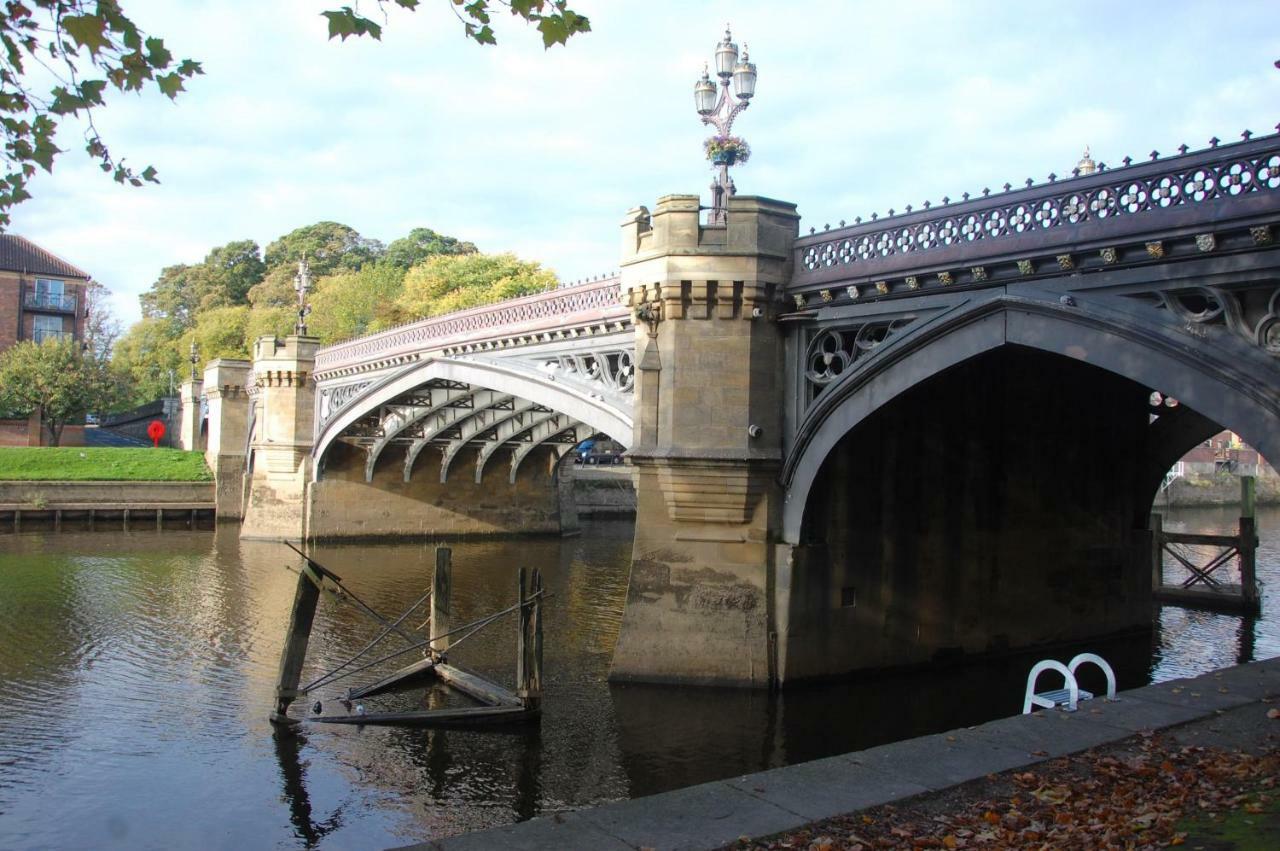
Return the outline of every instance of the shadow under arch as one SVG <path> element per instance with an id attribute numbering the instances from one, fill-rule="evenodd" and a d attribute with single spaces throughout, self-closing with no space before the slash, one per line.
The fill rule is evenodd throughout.
<path id="1" fill-rule="evenodd" d="M 1192 409 L 1179 428 L 1164 426 L 1171 434 L 1167 446 L 1187 449 L 1222 426 L 1229 427 L 1268 458 L 1280 458 L 1280 364 L 1275 357 L 1222 329 L 1192 335 L 1148 307 L 1122 305 L 1117 299 L 1079 297 L 1066 305 L 1055 292 L 1033 297 L 996 293 L 955 308 L 867 358 L 863 367 L 849 372 L 822 394 L 802 420 L 781 474 L 784 495 L 782 539 L 788 544 L 799 544 L 811 490 L 826 459 L 843 437 L 876 412 L 917 385 L 985 353 L 1009 346 L 1039 350 L 1088 364 L 1174 397 Z M 1180 456 L 1174 454 L 1160 471 L 1160 475 Z M 1151 468 L 1164 463 L 1163 458 L 1150 460 Z"/>
<path id="2" fill-rule="evenodd" d="M 317 436 L 312 456 L 316 478 L 320 478 L 326 452 L 345 430 L 373 410 L 434 380 L 441 380 L 476 386 L 517 396 L 566 415 L 612 437 L 624 446 L 632 444 L 632 412 L 618 409 L 584 391 L 519 366 L 453 358 L 431 358 L 407 367 L 369 388 L 351 401 L 322 427 Z"/>

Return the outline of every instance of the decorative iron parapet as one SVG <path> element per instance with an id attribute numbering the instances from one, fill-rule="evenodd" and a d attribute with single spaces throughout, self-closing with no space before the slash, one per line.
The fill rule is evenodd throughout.
<path id="1" fill-rule="evenodd" d="M 939 208 L 925 209 L 803 237 L 796 241 L 796 270 L 790 288 L 797 289 L 847 279 L 873 279 L 933 266 L 971 267 L 979 257 L 1042 249 L 1047 246 L 1138 234 L 1147 226 L 1143 214 L 1163 211 L 1174 214 L 1161 225 L 1179 227 L 1179 212 L 1202 223 L 1206 212 L 1192 209 L 1244 201 L 1237 208 L 1243 216 L 1256 212 L 1246 196 L 1270 195 L 1280 188 L 1280 133 L 1252 140 L 1247 133 L 1244 141 L 1161 159 L 1153 151 L 1152 160 L 1017 190 L 1006 184 L 1006 192 Z M 985 274 L 973 274 L 974 280 L 985 280 Z"/>
<path id="2" fill-rule="evenodd" d="M 528 333 L 566 328 L 577 316 L 585 322 L 616 318 L 630 322 L 629 310 L 621 302 L 620 278 L 615 276 L 572 287 L 565 287 L 417 321 L 320 349 L 316 361 L 315 373 L 330 373 L 343 367 L 396 356 L 429 348 L 443 348 L 460 342 L 477 343 L 495 336 L 507 336 L 525 329 Z"/>

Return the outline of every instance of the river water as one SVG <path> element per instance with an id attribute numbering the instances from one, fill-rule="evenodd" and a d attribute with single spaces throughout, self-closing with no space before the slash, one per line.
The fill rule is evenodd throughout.
<path id="1" fill-rule="evenodd" d="M 0 540 L 0 848 L 374 848 L 409 843 L 824 756 L 1018 713 L 1027 669 L 1042 653 L 792 690 L 779 695 L 732 690 L 610 686 L 606 675 L 625 596 L 632 527 L 627 522 L 595 522 L 573 539 L 521 539 L 453 544 L 455 624 L 511 605 L 517 566 L 540 566 L 547 584 L 544 710 L 541 724 L 501 732 L 312 726 L 296 736 L 277 736 L 267 719 L 295 581 L 296 556 L 278 544 L 239 542 L 233 528 L 217 532 L 25 533 Z M 1116 665 L 1122 689 L 1280 653 L 1280 509 L 1260 510 L 1264 620 L 1164 608 L 1151 634 L 1092 646 Z M 401 612 L 429 586 L 434 545 L 399 544 L 322 547 L 316 556 L 376 609 Z M 351 655 L 378 631 L 356 610 L 322 598 L 303 682 Z M 450 660 L 510 685 L 514 675 L 515 625 L 508 618 L 456 649 Z M 1229 532 L 1236 523 L 1232 509 L 1181 509 L 1166 513 L 1169 531 Z M 450 704 L 458 699 L 440 690 L 418 690 L 368 701 L 372 709 Z M 327 702 L 346 681 L 319 693 Z"/>

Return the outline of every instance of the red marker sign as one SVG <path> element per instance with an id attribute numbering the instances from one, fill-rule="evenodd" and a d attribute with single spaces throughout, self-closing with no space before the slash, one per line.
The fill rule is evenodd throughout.
<path id="1" fill-rule="evenodd" d="M 147 426 L 147 434 L 153 441 L 154 446 L 158 448 L 159 441 L 165 436 L 166 428 L 163 422 L 159 420 L 154 420 Z"/>

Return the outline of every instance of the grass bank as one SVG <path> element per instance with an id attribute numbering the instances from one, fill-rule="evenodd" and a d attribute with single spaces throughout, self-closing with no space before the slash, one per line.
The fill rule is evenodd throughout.
<path id="1" fill-rule="evenodd" d="M 212 477 L 202 453 L 163 448 L 83 447 L 0 447 L 0 481 L 210 481 Z"/>

